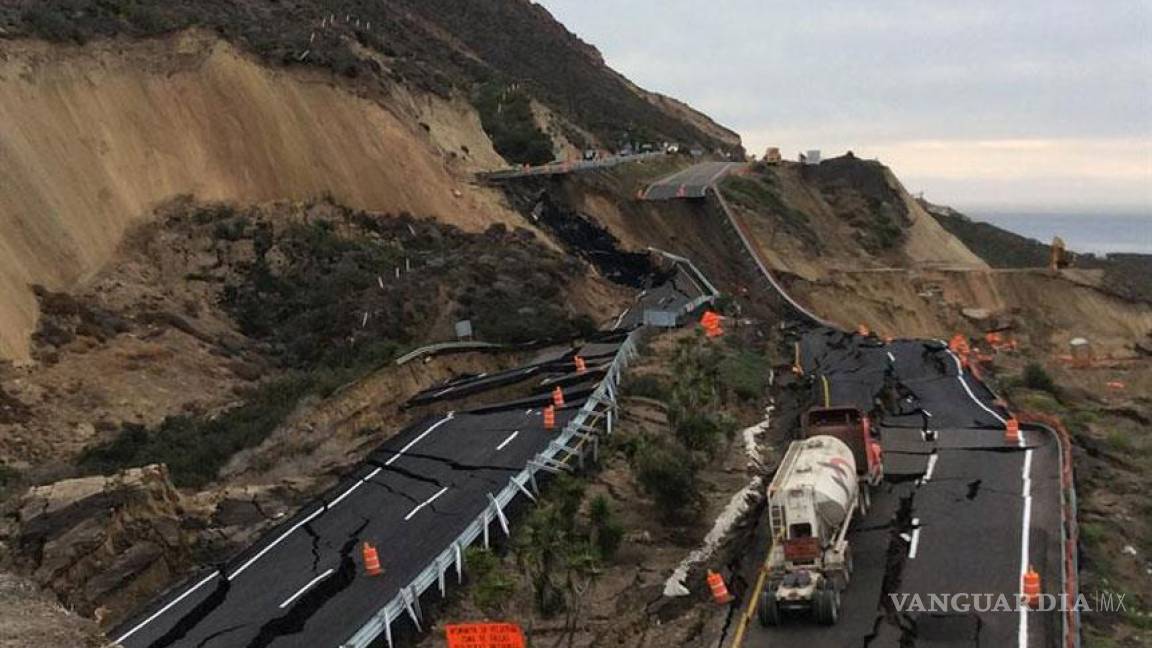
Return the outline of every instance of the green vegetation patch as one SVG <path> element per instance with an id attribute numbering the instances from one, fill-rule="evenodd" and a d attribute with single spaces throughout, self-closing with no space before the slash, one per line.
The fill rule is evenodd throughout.
<path id="1" fill-rule="evenodd" d="M 495 225 L 483 234 L 467 233 L 431 220 L 374 215 L 327 205 L 324 217 L 274 218 L 255 210 L 241 212 L 224 205 L 206 205 L 172 215 L 167 225 L 213 245 L 217 262 L 196 274 L 220 286 L 220 301 L 261 356 L 273 366 L 268 379 L 244 395 L 243 403 L 216 414 L 198 413 L 169 417 L 153 429 L 126 423 L 115 438 L 87 449 L 78 460 L 82 471 L 107 474 L 126 467 L 159 462 L 168 464 L 177 486 L 199 487 L 213 480 L 219 469 L 238 451 L 261 444 L 305 399 L 328 397 L 340 386 L 355 381 L 426 339 L 428 322 L 441 320 L 446 307 L 454 318 L 471 319 L 479 340 L 515 343 L 574 336 L 595 330 L 591 319 L 569 312 L 561 287 L 584 270 L 580 263 L 537 245 L 531 235 Z"/>
<path id="2" fill-rule="evenodd" d="M 818 236 L 812 228 L 807 214 L 788 205 L 782 198 L 772 171 L 768 170 L 763 173 L 757 173 L 745 176 L 737 175 L 729 175 L 723 179 L 720 186 L 725 196 L 737 204 L 755 212 L 767 214 L 776 220 L 785 231 L 796 237 L 809 246 L 817 246 Z"/>
<path id="3" fill-rule="evenodd" d="M 480 86 L 473 101 L 480 115 L 483 128 L 491 140 L 496 151 L 511 163 L 537 165 L 552 161 L 554 157 L 552 140 L 537 126 L 531 107 L 531 97 L 515 84 L 492 82 Z"/>

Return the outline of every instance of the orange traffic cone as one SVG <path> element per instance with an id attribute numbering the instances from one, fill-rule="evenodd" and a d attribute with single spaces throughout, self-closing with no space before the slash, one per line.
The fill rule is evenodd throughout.
<path id="1" fill-rule="evenodd" d="M 1005 442 L 1013 444 L 1018 444 L 1020 441 L 1020 429 L 1018 420 L 1013 417 L 1006 420 L 1005 437 Z"/>
<path id="2" fill-rule="evenodd" d="M 556 386 L 552 393 L 552 399 L 554 407 L 563 407 L 565 403 L 563 393 L 561 387 Z"/>
<path id="3" fill-rule="evenodd" d="M 551 430 L 555 428 L 555 411 L 554 406 L 549 405 L 543 409 L 543 421 L 545 430 Z"/>
<path id="4" fill-rule="evenodd" d="M 707 576 L 707 581 L 712 593 L 715 602 L 720 605 L 725 605 L 733 601 L 734 597 L 730 594 L 726 586 L 722 577 L 717 573 L 708 569 Z"/>
<path id="5" fill-rule="evenodd" d="M 1034 608 L 1038 606 L 1041 590 L 1041 583 L 1040 576 L 1030 564 L 1028 571 L 1023 575 L 1023 592 L 1027 600 L 1029 606 Z"/>
<path id="6" fill-rule="evenodd" d="M 366 573 L 370 576 L 377 576 L 382 574 L 382 571 L 377 551 L 375 547 L 367 542 L 363 543 L 363 557 Z"/>
<path id="7" fill-rule="evenodd" d="M 587 369 L 585 360 L 579 356 L 575 356 L 574 361 L 577 373 L 584 373 Z"/>

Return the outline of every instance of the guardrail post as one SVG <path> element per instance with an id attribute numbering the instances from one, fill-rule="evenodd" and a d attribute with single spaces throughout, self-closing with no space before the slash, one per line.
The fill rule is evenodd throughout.
<path id="1" fill-rule="evenodd" d="M 412 586 L 409 586 L 401 590 L 404 597 L 406 609 L 418 631 L 422 632 L 420 620 L 420 613 L 418 595 L 414 594 Z"/>
<path id="2" fill-rule="evenodd" d="M 438 571 L 437 578 L 438 587 L 442 598 L 446 596 L 445 578 L 445 574 L 447 567 L 441 563 L 438 557 L 437 562 Z"/>
<path id="3" fill-rule="evenodd" d="M 463 574 L 463 552 L 459 542 L 455 542 L 453 545 L 455 557 L 455 564 L 458 576 L 458 584 L 462 584 Z"/>
<path id="4" fill-rule="evenodd" d="M 510 536 L 510 531 L 508 522 L 502 511 L 498 501 L 496 499 L 491 493 L 488 493 L 488 497 L 495 512 L 497 518 L 506 536 Z"/>
<path id="5" fill-rule="evenodd" d="M 535 495 L 522 484 L 513 476 L 510 480 L 518 489 L 521 492 L 532 501 L 536 501 Z"/>

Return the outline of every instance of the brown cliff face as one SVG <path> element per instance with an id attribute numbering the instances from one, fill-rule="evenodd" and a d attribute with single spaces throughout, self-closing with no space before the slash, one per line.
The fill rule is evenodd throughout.
<path id="1" fill-rule="evenodd" d="M 137 43 L 104 43 L 87 49 L 63 48 L 36 43 L 6 44 L 7 57 L 0 64 L 0 173 L 8 180 L 0 199 L 0 357 L 26 360 L 37 310 L 29 284 L 41 284 L 58 291 L 80 285 L 110 258 L 128 227 L 146 218 L 156 204 L 179 194 L 248 203 L 279 199 L 302 199 L 328 194 L 355 208 L 430 214 L 474 232 L 496 222 L 519 222 L 491 193 L 467 185 L 465 168 L 500 164 L 469 108 L 444 100 L 395 95 L 389 105 L 353 94 L 322 74 L 295 74 L 264 68 L 230 46 L 210 38 L 190 35 L 178 39 Z"/>
<path id="2" fill-rule="evenodd" d="M 9 520 L 19 524 L 12 536 L 3 540 L 19 552 L 13 557 L 18 570 L 29 573 L 40 586 L 56 591 L 64 604 L 84 615 L 101 617 L 111 614 L 123 614 L 125 605 L 134 604 L 136 596 L 162 588 L 188 566 L 193 535 L 185 528 L 185 509 L 162 464 L 125 470 L 112 476 L 70 479 L 31 488 L 23 496 L 10 504 Z"/>

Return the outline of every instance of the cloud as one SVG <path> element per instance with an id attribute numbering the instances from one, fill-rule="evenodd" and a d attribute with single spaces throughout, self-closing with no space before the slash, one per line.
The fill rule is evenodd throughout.
<path id="1" fill-rule="evenodd" d="M 1152 206 L 1152 95 L 1152 5 L 1142 1 L 970 0 L 965 3 L 885 0 L 865 3 L 842 0 L 802 3 L 729 0 L 701 4 L 698 0 L 543 0 L 542 4 L 574 31 L 600 48 L 609 63 L 641 85 L 680 98 L 741 133 L 749 150 L 759 152 L 770 143 L 791 151 L 819 147 L 831 154 L 850 149 L 867 156 L 877 156 L 910 177 L 1007 179 L 1021 182 L 1019 200 L 1055 183 L 1023 184 L 1024 179 L 1084 177 L 1107 183 L 1109 200 Z M 1007 196 L 1012 192 L 998 188 L 995 195 Z"/>

